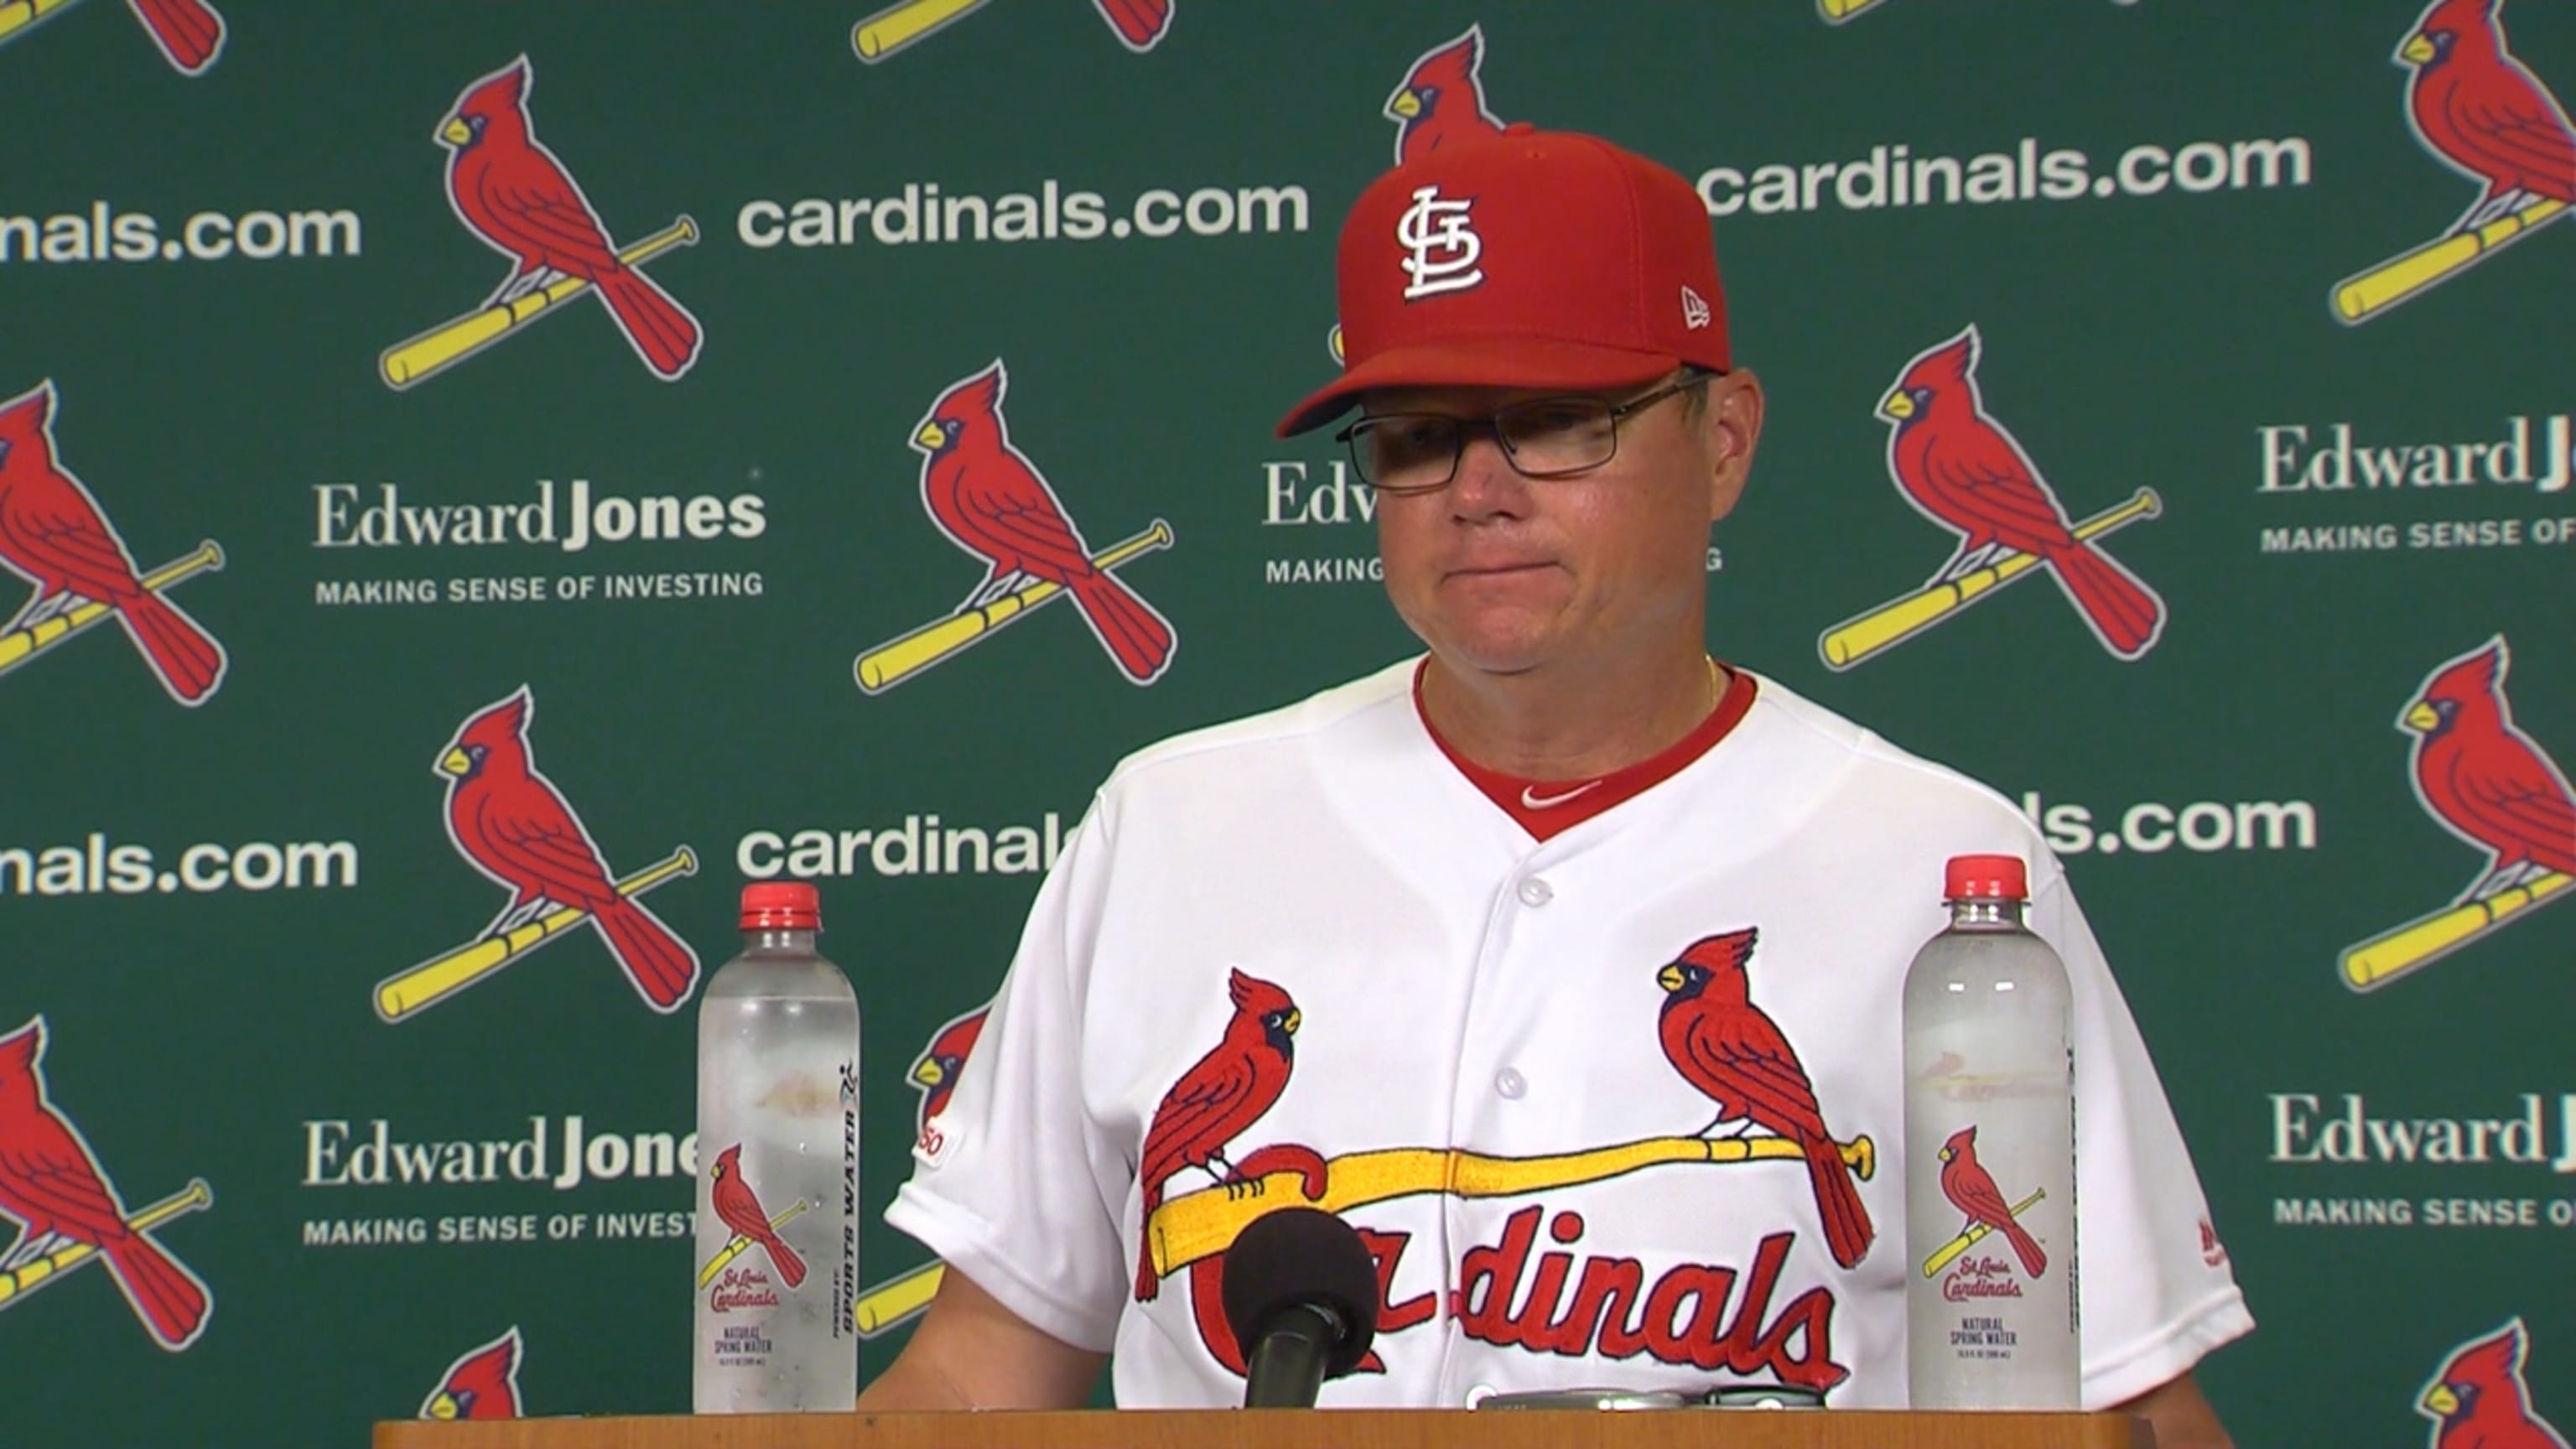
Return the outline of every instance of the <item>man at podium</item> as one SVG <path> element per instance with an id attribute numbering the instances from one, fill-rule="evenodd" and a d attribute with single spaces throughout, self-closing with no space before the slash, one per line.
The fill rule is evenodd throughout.
<path id="1" fill-rule="evenodd" d="M 2153 1066 L 2060 867 L 2030 823 L 1997 793 L 1896 747 L 1706 648 L 1706 538 L 1745 488 L 1765 412 L 1760 381 L 1733 362 L 1707 211 L 1680 175 L 1595 138 L 1515 128 L 1402 164 L 1360 196 L 1338 242 L 1345 371 L 1280 424 L 1283 437 L 1362 411 L 1342 437 L 1375 501 L 1387 592 L 1426 652 L 1279 710 L 1163 741 L 1118 765 L 1043 885 L 980 1041 L 887 1217 L 946 1261 L 945 1283 L 904 1353 L 861 1396 L 863 1409 L 1078 1406 L 1108 1359 L 1121 1406 L 1239 1404 L 1245 1357 L 1217 1302 L 1224 1250 L 1245 1224 L 1278 1207 L 1319 1206 L 1357 1229 L 1377 1268 L 1379 1328 L 1368 1360 L 1324 1388 L 1323 1405 L 1458 1406 L 1500 1393 L 1595 1386 L 1694 1392 L 1769 1385 L 1836 1408 L 1906 1406 L 1900 988 L 1913 951 L 1942 924 L 1942 862 L 1957 852 L 2006 852 L 2030 862 L 2031 920 L 2073 977 L 2081 1219 L 2031 1230 L 2080 1282 L 2084 1406 L 2142 1413 L 2168 1448 L 2228 1442 L 2190 1373 L 2203 1354 L 2253 1328 Z M 1721 1079 L 1667 1053 L 1658 1023 L 1679 991 L 1727 1032 L 1764 1044 L 1758 1063 Z"/>

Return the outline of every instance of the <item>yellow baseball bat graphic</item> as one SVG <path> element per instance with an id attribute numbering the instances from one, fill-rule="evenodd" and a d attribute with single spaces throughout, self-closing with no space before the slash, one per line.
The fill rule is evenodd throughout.
<path id="1" fill-rule="evenodd" d="M 2337 317 L 2349 325 L 2365 321 L 2466 268 L 2566 211 L 2566 203 L 2550 198 L 2542 198 L 2474 230 L 2444 236 L 2337 284 L 2331 294 Z"/>
<path id="2" fill-rule="evenodd" d="M 1829 23 L 1837 24 L 1877 6 L 1883 0 L 1818 0 L 1818 8 L 1823 18 Z"/>
<path id="3" fill-rule="evenodd" d="M 960 651 L 1008 623 L 1062 594 L 1063 585 L 1042 580 L 1029 583 L 988 605 L 934 621 L 860 655 L 853 668 L 859 686 L 865 693 L 877 694 Z M 1093 567 L 1110 572 L 1143 553 L 1172 546 L 1173 534 L 1168 522 L 1158 519 L 1144 531 L 1093 556 Z"/>
<path id="4" fill-rule="evenodd" d="M 1921 1272 L 1928 1280 L 1993 1231 L 1989 1225 L 1980 1223 L 1971 1226 L 1925 1260 Z M 2042 1190 L 2036 1190 L 2019 1203 L 2012 1205 L 2008 1211 L 2016 1220 L 2046 1195 Z"/>
<path id="5" fill-rule="evenodd" d="M 1788 1138 L 1661 1137 L 1573 1153 L 1528 1158 L 1495 1157 L 1455 1150 L 1408 1148 L 1361 1152 L 1330 1159 L 1323 1196 L 1309 1202 L 1302 1193 L 1303 1173 L 1294 1168 L 1270 1173 L 1248 1184 L 1235 1183 L 1199 1190 L 1165 1202 L 1156 1209 L 1148 1230 L 1155 1272 L 1163 1276 L 1225 1250 L 1248 1223 L 1281 1207 L 1306 1206 L 1333 1213 L 1412 1195 L 1438 1192 L 1465 1198 L 1514 1196 L 1591 1183 L 1664 1164 L 1804 1160 L 1804 1148 Z M 1836 1146 L 1857 1177 L 1867 1181 L 1875 1171 L 1875 1143 L 1862 1136 Z"/>
<path id="6" fill-rule="evenodd" d="M 703 1289 L 709 1286 L 723 1269 L 752 1245 L 752 1240 L 744 1235 L 737 1234 L 701 1269 L 697 1279 L 697 1288 Z M 804 1212 L 810 1204 L 800 1199 L 769 1220 L 774 1230 Z"/>
<path id="7" fill-rule="evenodd" d="M 859 59 L 872 64 L 888 57 L 981 7 L 987 0 L 903 0 L 859 22 L 852 31 L 852 45 Z"/>
<path id="8" fill-rule="evenodd" d="M 11 0 L 0 4 L 0 43 L 5 43 L 40 21 L 73 4 L 77 0 Z"/>
<path id="9" fill-rule="evenodd" d="M 387 350 L 380 359 L 380 375 L 389 386 L 403 390 L 492 344 L 553 307 L 593 288 L 588 279 L 567 276 L 518 298 L 451 320 Z M 668 227 L 617 252 L 624 265 L 635 268 L 677 246 L 693 244 L 700 236 L 693 218 L 684 214 Z"/>
<path id="10" fill-rule="evenodd" d="M 74 1241 L 57 1248 L 44 1256 L 0 1274 L 0 1311 L 12 1306 L 25 1295 L 95 1257 L 98 1251 L 94 1244 Z M 211 1188 L 201 1179 L 193 1179 L 187 1188 L 125 1219 L 127 1227 L 140 1234 L 187 1212 L 211 1206 Z"/>
<path id="11" fill-rule="evenodd" d="M 2552 870 L 2526 883 L 2484 898 L 2441 909 L 2345 950 L 2337 962 L 2343 982 L 2354 991 L 2374 990 L 2415 971 L 2493 931 L 2517 915 L 2568 887 L 2572 877 Z"/>
<path id="12" fill-rule="evenodd" d="M 114 610 L 108 602 L 88 601 L 35 625 L 0 632 L 0 674 L 107 618 Z M 158 592 L 201 572 L 221 569 L 225 560 L 220 546 L 210 540 L 202 542 L 197 550 L 142 577 L 138 582 L 147 591 Z"/>
<path id="13" fill-rule="evenodd" d="M 854 1306 L 853 1318 L 856 1329 L 862 1340 L 875 1337 L 924 1311 L 944 1280 L 944 1264 L 934 1261 L 874 1286 L 861 1294 Z"/>
<path id="14" fill-rule="evenodd" d="M 1831 628 L 1819 640 L 1819 651 L 1827 667 L 1840 671 L 1850 667 L 1928 627 L 1961 608 L 2018 577 L 2043 561 L 2038 555 L 2011 551 L 1995 562 L 1953 581 L 1931 584 Z M 2139 519 L 2157 516 L 2161 511 L 2160 499 L 2152 488 L 2142 488 L 2128 501 L 2077 524 L 2071 532 L 2078 541 L 2089 541 Z"/>
<path id="15" fill-rule="evenodd" d="M 565 930 L 590 919 L 589 911 L 566 905 L 514 929 L 505 936 L 482 939 L 387 978 L 375 988 L 375 1010 L 388 1024 L 400 1021 L 480 981 Z M 638 896 L 677 876 L 692 875 L 698 866 L 693 851 L 684 845 L 668 857 L 616 883 L 617 892 L 626 897 Z"/>

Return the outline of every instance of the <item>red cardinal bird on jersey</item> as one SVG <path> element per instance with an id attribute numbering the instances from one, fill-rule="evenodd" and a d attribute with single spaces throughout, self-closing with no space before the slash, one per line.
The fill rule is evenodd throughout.
<path id="1" fill-rule="evenodd" d="M 2394 58 L 2412 69 L 2407 96 L 2409 119 L 2422 143 L 2453 168 L 2481 182 L 2487 188 L 2454 229 L 2471 230 L 2542 197 L 2576 205 L 2576 132 L 2563 105 L 2507 48 L 2495 0 L 2438 0 L 2427 8 Z"/>
<path id="2" fill-rule="evenodd" d="M 1810 1080 L 1783 1032 L 1750 1000 L 1747 967 L 1758 931 L 1748 928 L 1696 941 L 1675 961 L 1661 968 L 1657 978 L 1667 995 L 1660 1014 L 1659 1035 L 1664 1054 L 1683 1079 L 1720 1105 L 1723 1120 L 1743 1119 L 1799 1144 L 1804 1153 L 1826 1243 L 1837 1264 L 1849 1269 L 1867 1253 L 1875 1231 L 1848 1168 L 1822 1116 Z"/>
<path id="3" fill-rule="evenodd" d="M 592 206 L 553 153 L 534 138 L 524 98 L 533 78 L 524 55 L 464 90 L 436 138 L 450 150 L 446 184 L 454 212 L 480 239 L 518 264 L 486 305 L 509 301 L 565 276 L 587 278 L 645 364 L 663 380 L 678 378 L 695 362 L 701 335 L 695 318 L 649 278 L 620 261 Z"/>
<path id="4" fill-rule="evenodd" d="M 803 1258 L 780 1237 L 751 1187 L 741 1173 L 739 1144 L 723 1149 L 711 1169 L 712 1185 L 709 1198 L 719 1218 L 738 1235 L 762 1246 L 787 1289 L 795 1289 L 808 1274 Z"/>
<path id="5" fill-rule="evenodd" d="M 515 1325 L 498 1338 L 461 1356 L 447 1370 L 439 1387 L 424 1401 L 418 1417 L 430 1420 L 496 1420 L 521 1418 L 524 1412 L 516 1378 L 521 1352 L 521 1338 Z"/>
<path id="6" fill-rule="evenodd" d="M 2526 1348 L 2525 1327 L 2517 1316 L 2494 1334 L 2459 1347 L 2422 1391 L 2417 1410 L 2438 1422 L 2431 1441 L 2434 1449 L 2569 1449 L 2567 1440 L 2531 1411 L 2523 1370 Z"/>
<path id="7" fill-rule="evenodd" d="M 1399 124 L 1395 155 L 1398 163 L 1414 160 L 1447 145 L 1481 134 L 1502 132 L 1504 125 L 1489 109 L 1479 74 L 1484 46 L 1480 23 L 1453 40 L 1426 52 L 1415 60 L 1404 81 L 1388 99 L 1383 114 Z"/>
<path id="8" fill-rule="evenodd" d="M 174 68 L 190 76 L 202 74 L 219 57 L 227 31 L 219 14 L 201 0 L 128 0 L 130 7 Z"/>
<path id="9" fill-rule="evenodd" d="M 921 478 L 924 503 L 935 522 L 954 543 L 987 562 L 988 575 L 960 607 L 960 613 L 985 606 L 1031 580 L 1050 580 L 1066 588 L 1103 647 L 1132 682 L 1149 685 L 1167 668 L 1176 641 L 1167 620 L 1123 583 L 1091 563 L 1089 550 L 1049 483 L 1009 440 L 1001 406 L 1007 386 L 1006 366 L 1000 360 L 947 388 L 915 430 L 911 445 L 926 455 Z"/>
<path id="10" fill-rule="evenodd" d="M 2529 736 L 2514 725 L 2503 689 L 2510 653 L 2499 635 L 2481 647 L 2435 668 L 2398 720 L 2398 727 L 2415 735 L 2411 770 L 2419 801 L 2452 833 L 2489 853 L 2489 864 L 2460 900 L 2483 898 L 2549 871 L 2576 875 L 2576 800 L 2566 776 Z"/>
<path id="11" fill-rule="evenodd" d="M 175 1351 L 189 1347 L 202 1332 L 211 1303 L 202 1280 L 164 1251 L 148 1234 L 131 1229 L 122 1203 L 83 1138 L 48 1100 L 38 1067 L 46 1042 L 46 1027 L 40 1015 L 0 1040 L 0 1212 L 18 1220 L 22 1231 L 0 1265 L 12 1270 L 71 1241 L 96 1247 L 139 1320 L 162 1348 Z"/>
<path id="12" fill-rule="evenodd" d="M 1303 1018 L 1284 989 L 1235 969 L 1230 974 L 1229 993 L 1234 1009 L 1219 1044 L 1190 1067 L 1163 1096 L 1151 1120 L 1142 1149 L 1138 1180 L 1143 1197 L 1141 1220 L 1148 1235 L 1167 1180 L 1184 1168 L 1197 1167 L 1225 1182 L 1246 1180 L 1225 1155 L 1224 1148 L 1278 1102 L 1293 1068 L 1293 1038 Z M 1159 1290 L 1148 1239 L 1140 1247 L 1136 1300 L 1152 1300 Z"/>
<path id="13" fill-rule="evenodd" d="M 1150 50 L 1163 39 L 1171 24 L 1173 9 L 1171 0 L 1094 0 L 1095 7 L 1129 50 L 1140 53 Z"/>
<path id="14" fill-rule="evenodd" d="M 1982 345 L 1977 327 L 1973 326 L 1912 359 L 1877 411 L 1893 426 L 1889 448 L 1890 472 L 1901 493 L 1925 516 L 1962 536 L 1958 551 L 1933 581 L 1953 580 L 1986 565 L 2005 549 L 2038 556 L 2107 650 L 2124 661 L 2140 657 L 2156 643 L 2165 621 L 2165 606 L 2156 594 L 2095 545 L 2075 539 L 2062 506 L 2012 436 L 1984 410 L 1975 375 Z"/>
<path id="15" fill-rule="evenodd" d="M 191 617 L 160 594 L 143 588 L 130 553 L 84 484 L 57 463 L 51 426 L 57 397 L 50 380 L 0 406 L 0 564 L 32 581 L 36 593 L 0 631 L 39 624 L 89 600 L 107 604 L 171 696 L 186 706 L 204 702 L 219 685 L 228 663 L 224 651 Z"/>
<path id="16" fill-rule="evenodd" d="M 956 1019 L 943 1026 L 913 1065 L 909 1075 L 911 1083 L 923 1094 L 918 1113 L 917 1129 L 926 1130 L 931 1120 L 944 1110 L 955 1089 L 958 1076 L 985 1023 L 990 1007 L 983 1007 Z"/>
<path id="17" fill-rule="evenodd" d="M 1972 1125 L 1955 1132 L 1940 1150 L 1940 1187 L 1950 1203 L 1964 1214 L 1968 1225 L 1982 1225 L 2007 1237 L 2028 1276 L 2038 1279 L 2045 1271 L 2046 1257 L 2033 1236 L 2013 1217 L 2008 1201 L 1976 1158 L 1974 1147 L 1976 1128 Z"/>
<path id="18" fill-rule="evenodd" d="M 616 890 L 596 844 L 556 787 L 535 768 L 526 735 L 533 699 L 525 686 L 469 718 L 437 759 L 435 770 L 451 780 L 446 813 L 451 842 L 481 873 L 516 893 L 484 934 L 499 937 L 559 905 L 583 909 L 635 986 L 656 1011 L 672 1012 L 689 993 L 698 969 L 698 958 L 646 906 Z"/>

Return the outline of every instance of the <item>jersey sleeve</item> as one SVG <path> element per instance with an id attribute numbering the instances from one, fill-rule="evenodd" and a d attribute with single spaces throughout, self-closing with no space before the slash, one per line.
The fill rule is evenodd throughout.
<path id="1" fill-rule="evenodd" d="M 1097 1141 L 1084 1106 L 1080 1069 L 1084 1054 L 1084 996 L 1110 846 L 1097 802 L 1068 836 L 1036 899 L 1004 981 L 947 1106 L 925 1125 L 914 1147 L 914 1173 L 885 1213 L 888 1224 L 914 1237 L 1035 1328 L 1076 1347 L 1107 1353 L 1121 1312 L 1126 1269 L 1118 1223 L 1132 1175 L 1123 1159 Z"/>
<path id="2" fill-rule="evenodd" d="M 2183 1374 L 2209 1351 L 2252 1330 L 2254 1322 L 2214 1235 L 2203 1190 L 2143 1039 L 2063 873 L 2056 871 L 2034 897 L 2029 924 L 2062 956 L 2071 980 L 2076 1088 L 2078 1256 L 2083 1407 L 2095 1411 L 2123 1402 Z"/>

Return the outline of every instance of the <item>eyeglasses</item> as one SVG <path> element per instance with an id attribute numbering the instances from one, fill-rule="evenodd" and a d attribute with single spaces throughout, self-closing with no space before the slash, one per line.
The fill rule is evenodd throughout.
<path id="1" fill-rule="evenodd" d="M 1357 481 L 1381 493 L 1400 496 L 1437 491 L 1452 482 L 1469 433 L 1491 432 L 1511 467 L 1525 478 L 1544 479 L 1570 476 L 1601 467 L 1617 456 L 1618 422 L 1665 399 L 1701 385 L 1719 374 L 1694 367 L 1677 381 L 1621 404 L 1586 396 L 1539 398 L 1501 408 L 1487 418 L 1464 418 L 1434 413 L 1395 413 L 1363 416 L 1335 436 L 1348 447 Z"/>

